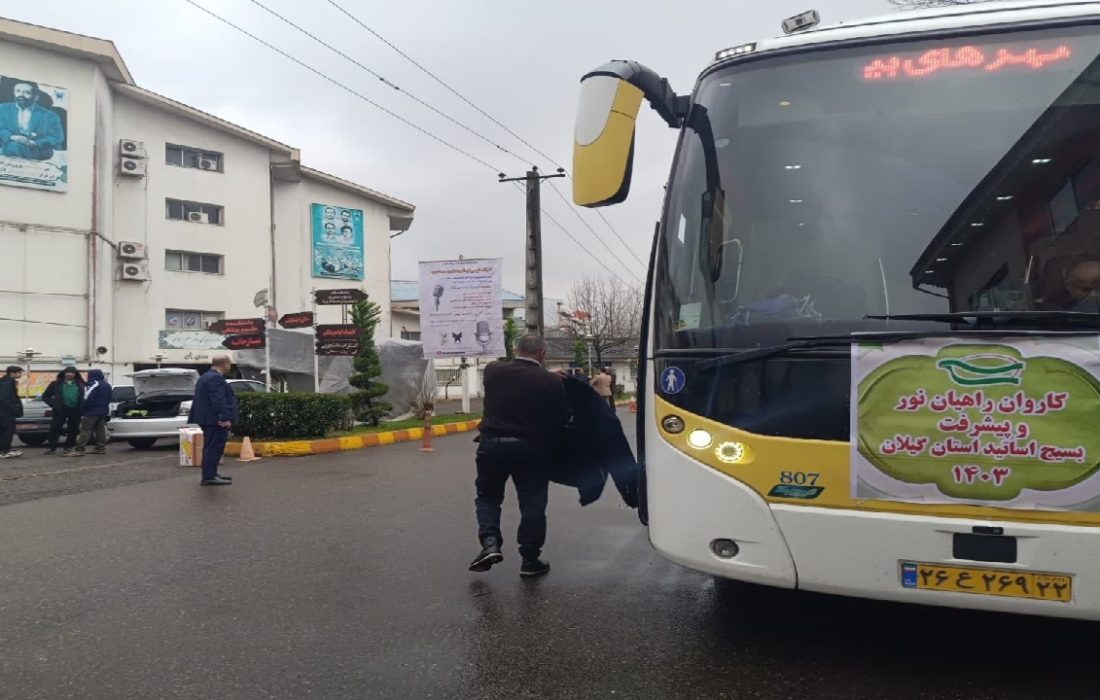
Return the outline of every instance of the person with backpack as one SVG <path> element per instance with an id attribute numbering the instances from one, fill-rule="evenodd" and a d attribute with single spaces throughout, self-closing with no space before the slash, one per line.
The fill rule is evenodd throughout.
<path id="1" fill-rule="evenodd" d="M 108 440 L 106 425 L 109 418 L 113 388 L 106 380 L 102 370 L 93 369 L 88 372 L 88 380 L 84 389 L 84 401 L 80 424 L 80 431 L 75 451 L 68 454 L 75 456 L 84 456 L 87 444 L 93 437 L 95 442 L 94 454 L 105 454 Z"/>
<path id="2" fill-rule="evenodd" d="M 56 379 L 48 385 L 41 398 L 53 410 L 48 440 L 48 448 L 44 454 L 49 455 L 56 454 L 62 430 L 66 435 L 65 452 L 66 456 L 73 450 L 79 432 L 84 399 L 84 382 L 75 367 L 68 367 L 57 375 Z"/>

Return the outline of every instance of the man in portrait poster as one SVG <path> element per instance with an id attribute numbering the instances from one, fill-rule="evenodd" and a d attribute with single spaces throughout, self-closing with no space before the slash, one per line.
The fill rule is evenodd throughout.
<path id="1" fill-rule="evenodd" d="M 40 105 L 39 87 L 37 83 L 19 80 L 13 85 L 13 102 L 0 104 L 0 145 L 3 155 L 33 160 L 48 160 L 53 157 L 54 151 L 64 143 L 64 134 L 60 119 L 55 112 Z"/>

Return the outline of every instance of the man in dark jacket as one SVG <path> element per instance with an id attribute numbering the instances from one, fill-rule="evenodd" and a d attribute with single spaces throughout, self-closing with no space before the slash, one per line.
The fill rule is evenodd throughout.
<path id="1" fill-rule="evenodd" d="M 93 369 L 88 372 L 88 378 L 84 391 L 84 402 L 79 436 L 76 445 L 76 451 L 67 454 L 71 456 L 83 456 L 89 440 L 94 438 L 95 442 L 94 454 L 105 454 L 108 439 L 106 427 L 109 417 L 112 394 L 112 387 L 106 380 L 102 370 Z"/>
<path id="2" fill-rule="evenodd" d="M 522 562 L 519 575 L 527 577 L 543 575 L 549 571 L 549 564 L 539 558 L 545 541 L 550 463 L 549 454 L 570 416 L 561 377 L 542 368 L 547 348 L 546 340 L 534 335 L 526 335 L 517 342 L 515 361 L 489 363 L 484 371 L 484 403 L 483 418 L 479 426 L 475 504 L 482 550 L 469 566 L 470 571 L 483 572 L 503 560 L 500 521 L 506 483 L 510 477 L 517 492 L 521 516 L 517 539 Z"/>
<path id="3" fill-rule="evenodd" d="M 63 428 L 66 435 L 65 451 L 67 455 L 73 448 L 79 433 L 84 397 L 84 383 L 78 371 L 73 367 L 68 367 L 57 375 L 56 380 L 50 383 L 41 398 L 52 410 L 51 426 L 49 430 L 47 455 L 55 454 Z"/>
<path id="4" fill-rule="evenodd" d="M 239 419 L 236 398 L 223 375 L 231 370 L 231 359 L 226 356 L 213 357 L 212 368 L 198 379 L 189 419 L 203 429 L 203 451 L 201 484 L 207 486 L 230 485 L 233 479 L 218 474 L 217 468 L 223 456 L 230 427 Z"/>
<path id="5" fill-rule="evenodd" d="M 22 456 L 22 452 L 11 449 L 15 432 L 16 420 L 23 415 L 23 405 L 18 393 L 18 382 L 23 373 L 22 368 L 17 366 L 9 366 L 0 381 L 0 459 L 12 458 Z"/>

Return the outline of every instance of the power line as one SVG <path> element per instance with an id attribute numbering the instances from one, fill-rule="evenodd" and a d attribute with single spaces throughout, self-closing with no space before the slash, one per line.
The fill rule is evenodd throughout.
<path id="1" fill-rule="evenodd" d="M 569 205 L 574 213 L 581 222 L 604 246 L 628 271 L 632 276 L 641 281 L 634 273 L 624 261 L 613 253 L 610 248 L 581 215 L 580 213 L 558 189 L 554 183 L 548 183 L 554 191 L 557 196 Z M 642 261 L 626 243 L 619 234 L 612 229 L 613 233 L 637 262 L 645 268 L 646 264 Z"/>
<path id="2" fill-rule="evenodd" d="M 321 78 L 355 96 L 399 121 L 456 152 L 495 172 L 500 172 L 499 168 L 455 145 L 372 100 L 349 86 L 327 75 L 319 70 L 216 13 L 192 0 L 183 0 L 189 4 L 205 13 L 311 72 Z"/>
<path id="3" fill-rule="evenodd" d="M 228 19 L 205 7 L 194 0 L 184 1 L 222 23 L 291 61 L 321 78 L 360 99 L 390 116 L 452 150 L 495 172 L 500 172 L 499 168 L 457 146 L 365 96 L 353 88 L 333 78 Z M 568 237 L 591 257 L 595 258 L 591 251 L 586 247 L 561 223 L 542 208 L 542 214 L 564 232 Z M 382 81 L 398 90 L 397 86 L 331 46 L 324 45 L 377 77 Z M 612 256 L 624 264 L 597 234 L 596 237 Z M 621 283 L 629 285 L 625 280 L 608 267 L 607 271 Z M 319 39 L 300 27 L 299 30 L 321 43 Z M 492 144 L 505 152 L 518 158 L 515 154 L 502 147 Z M 274 15 L 294 26 L 291 22 L 269 10 Z M 411 94 L 401 90 L 405 94 L 415 99 Z M 260 3 L 250 0 L 259 6 L 263 7 Z M 434 111 L 439 111 L 422 102 Z M 554 188 L 557 195 L 563 196 Z"/>
<path id="4" fill-rule="evenodd" d="M 476 130 L 401 87 L 348 54 L 335 47 L 291 20 L 267 6 L 257 0 L 249 0 L 256 6 L 353 64 L 378 79 L 382 83 L 461 128 L 497 149 L 509 155 L 522 162 L 526 163 L 525 159 Z"/>
<path id="5" fill-rule="evenodd" d="M 334 0 L 327 0 L 327 2 L 355 23 L 401 56 L 437 83 L 538 155 L 565 172 L 564 167 L 553 158 L 538 148 L 471 100 L 365 23 Z M 630 253 L 644 268 L 648 265 L 634 253 L 633 248 L 628 245 L 617 230 L 598 208 L 595 212 L 607 227 Z M 574 203 L 566 200 L 579 218 L 581 216 Z M 599 237 L 582 218 L 582 222 L 595 236 Z M 571 182 L 573 176 L 567 175 Z"/>
<path id="6" fill-rule="evenodd" d="M 248 0 L 253 4 L 279 20 L 363 70 L 389 87 L 401 93 L 496 148 L 523 162 L 520 156 L 413 94 L 346 53 L 335 47 L 288 18 L 267 6 L 258 0 Z M 329 0 L 331 4 L 365 29 L 384 42 L 438 82 L 538 153 L 553 163 L 553 159 L 547 156 L 485 112 L 399 49 L 365 25 L 338 4 Z M 584 219 L 574 205 L 565 198 L 555 186 L 554 192 L 569 206 L 580 221 L 620 264 L 636 279 L 641 280 L 604 241 Z M 608 224 L 614 235 L 641 266 L 646 266 L 617 231 Z"/>
<path id="7" fill-rule="evenodd" d="M 333 0 L 327 0 L 331 5 L 350 19 L 355 23 L 385 44 L 439 84 L 475 110 L 556 167 L 564 169 L 555 159 L 543 152 L 462 94 L 377 32 L 367 25 L 346 9 Z"/>

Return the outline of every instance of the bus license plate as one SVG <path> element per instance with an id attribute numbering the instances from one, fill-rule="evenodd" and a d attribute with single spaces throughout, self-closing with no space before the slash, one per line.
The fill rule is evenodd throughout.
<path id="1" fill-rule="evenodd" d="M 1072 599 L 1072 576 L 1064 574 L 1038 573 L 977 567 L 963 567 L 903 561 L 901 565 L 901 584 L 905 588 L 1024 598 L 1069 603 Z"/>

